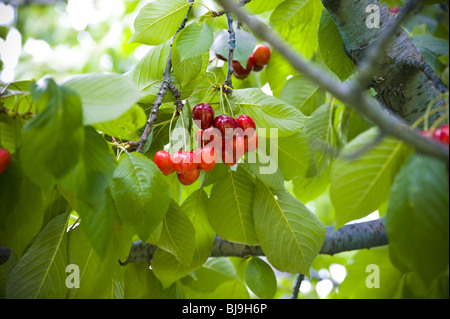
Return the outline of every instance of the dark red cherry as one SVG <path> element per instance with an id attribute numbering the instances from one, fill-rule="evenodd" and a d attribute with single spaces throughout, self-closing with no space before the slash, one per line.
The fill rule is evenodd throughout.
<path id="1" fill-rule="evenodd" d="M 205 129 L 209 128 L 212 124 L 214 119 L 214 111 L 212 107 L 208 104 L 206 103 L 202 103 L 197 105 L 196 105 L 192 111 L 192 115 L 194 122 L 197 126 L 198 126 L 200 122 L 200 128 L 204 130 Z"/>
<path id="2" fill-rule="evenodd" d="M 234 131 L 230 131 L 236 129 L 238 126 L 236 119 L 227 115 L 220 115 L 215 118 L 213 123 L 213 127 L 218 129 L 220 133 L 222 138 L 231 138 Z"/>

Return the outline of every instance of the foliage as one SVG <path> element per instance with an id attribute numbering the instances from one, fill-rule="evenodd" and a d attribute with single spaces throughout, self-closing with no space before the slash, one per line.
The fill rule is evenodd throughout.
<path id="1" fill-rule="evenodd" d="M 313 286 L 323 279 L 316 272 L 339 263 L 347 267 L 347 279 L 328 296 L 338 298 L 448 297 L 448 179 L 445 164 L 416 153 L 401 141 L 387 137 L 359 157 L 348 158 L 378 138 L 378 129 L 292 68 L 277 52 L 272 52 L 271 61 L 261 73 L 254 72 L 244 80 L 233 79 L 234 92 L 228 96 L 220 88 L 226 77 L 226 67 L 213 54 L 228 55 L 228 37 L 226 15 L 212 18 L 208 2 L 196 2 L 185 28 L 172 40 L 190 6 L 185 0 L 157 0 L 147 3 L 127 2 L 126 14 L 134 14 L 133 33 L 124 27 L 111 72 L 103 73 L 85 62 L 84 68 L 63 72 L 45 67 L 24 80 L 2 85 L 1 107 L 9 111 L 0 113 L 0 145 L 13 155 L 8 171 L 0 175 L 0 246 L 13 248 L 9 261 L 0 266 L 0 296 L 11 298 L 283 298 L 290 294 L 294 274 L 302 272 Z M 168 138 L 175 128 L 187 128 L 193 137 L 197 128 L 191 123 L 190 108 L 201 102 L 209 102 L 217 114 L 250 115 L 260 130 L 260 142 L 268 152 L 258 152 L 256 164 L 246 158 L 235 167 L 218 164 L 213 171 L 205 173 L 191 186 L 181 186 L 174 174 L 164 177 L 152 160 L 157 150 L 173 148 Z M 330 75 L 343 81 L 352 76 L 356 69 L 345 53 L 338 30 L 319 0 L 255 1 L 250 2 L 246 7 L 269 24 L 304 57 L 328 70 Z M 318 255 L 325 236 L 325 226 L 341 226 L 374 213 L 385 216 L 390 243 L 388 247 L 328 256 Z M 407 22 L 408 32 L 425 59 L 439 75 L 448 73 L 448 7 L 446 22 L 427 24 L 425 17 L 433 17 L 442 9 L 434 5 L 425 8 L 422 15 Z M 180 116 L 175 111 L 175 97 L 169 92 L 165 97 L 143 154 L 129 152 L 126 142 L 139 140 L 160 89 L 170 52 L 173 67 L 169 76 L 186 103 Z M 209 258 L 216 234 L 224 240 L 251 245 L 261 245 L 266 257 L 226 258 Z M 149 268 L 145 262 L 121 266 L 117 261 L 126 259 L 132 243 L 138 240 L 159 246 Z M 236 30 L 235 59 L 246 63 L 258 41 L 244 26 Z M 365 284 L 368 264 L 377 264 L 382 271 L 381 289 L 369 289 Z M 80 288 L 68 288 L 66 265 L 76 264 L 80 270 Z M 131 66 L 130 52 L 140 44 L 148 45 L 149 51 Z M 24 36 L 39 36 L 37 29 L 32 32 L 19 7 L 19 27 Z M 48 9 L 24 8 L 24 16 L 50 15 Z M 274 174 L 260 173 L 272 161 L 278 161 Z M 312 291 L 299 294 L 310 299 L 320 297 Z M 271 128 L 278 128 L 277 136 L 272 135 Z M 20 63 L 34 68 L 26 59 Z M 53 41 L 70 41 L 62 36 Z M 50 34 L 58 33 L 53 24 Z"/>

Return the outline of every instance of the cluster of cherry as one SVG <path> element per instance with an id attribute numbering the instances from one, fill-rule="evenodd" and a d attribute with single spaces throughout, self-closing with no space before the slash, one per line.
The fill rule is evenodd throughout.
<path id="1" fill-rule="evenodd" d="M 196 139 L 200 149 L 193 151 L 185 151 L 181 150 L 171 155 L 164 150 L 158 151 L 154 157 L 154 162 L 165 176 L 169 175 L 176 171 L 180 183 L 184 185 L 189 185 L 195 182 L 199 176 L 200 170 L 207 171 L 211 171 L 215 166 L 220 155 L 223 163 L 230 166 L 234 165 L 243 157 L 245 153 L 255 151 L 257 147 L 258 139 L 256 131 L 256 125 L 253 119 L 246 115 L 241 115 L 236 119 L 227 115 L 219 115 L 214 118 L 214 110 L 209 104 L 201 103 L 193 109 L 192 114 L 194 122 L 199 128 L 196 135 Z"/>
<path id="2" fill-rule="evenodd" d="M 232 61 L 233 70 L 234 70 L 233 74 L 236 78 L 240 79 L 244 79 L 250 75 L 251 71 L 259 72 L 268 64 L 271 55 L 271 51 L 269 47 L 263 44 L 255 46 L 253 53 L 248 59 L 247 64 L 245 68 L 236 60 Z M 228 60 L 220 54 L 216 53 L 216 57 L 224 61 Z"/>

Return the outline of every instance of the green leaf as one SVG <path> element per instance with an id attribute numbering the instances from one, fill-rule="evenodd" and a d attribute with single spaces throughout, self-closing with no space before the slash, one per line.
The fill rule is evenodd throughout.
<path id="1" fill-rule="evenodd" d="M 247 285 L 254 294 L 263 299 L 269 299 L 273 298 L 276 292 L 277 288 L 277 281 L 274 273 L 271 267 L 265 262 L 261 259 L 257 257 L 252 257 L 249 262 L 246 268 L 245 278 Z"/>
<path id="2" fill-rule="evenodd" d="M 80 299 L 121 298 L 123 295 L 123 273 L 125 269 L 117 263 L 118 258 L 123 256 L 124 246 L 128 251 L 132 241 L 121 236 L 115 235 L 114 246 L 104 253 L 105 257 L 100 257 L 97 252 L 93 247 L 83 231 L 80 227 L 77 227 L 69 231 L 68 236 L 69 248 L 68 263 L 77 265 L 79 269 L 79 288 L 69 288 L 68 298 L 75 299 Z"/>
<path id="3" fill-rule="evenodd" d="M 235 35 L 236 39 L 235 43 L 236 47 L 233 53 L 233 60 L 239 61 L 242 66 L 246 66 L 249 58 L 252 54 L 257 42 L 256 38 L 251 34 L 241 29 L 235 29 Z M 217 34 L 211 47 L 212 51 L 219 54 L 224 57 L 228 58 L 229 48 L 229 35 L 228 31 L 224 30 Z"/>
<path id="4" fill-rule="evenodd" d="M 62 84 L 66 87 L 70 88 L 77 92 L 81 98 L 83 105 L 83 124 L 89 125 L 111 121 L 116 119 L 122 115 L 132 107 L 142 96 L 136 86 L 125 76 L 119 74 L 105 73 L 92 73 L 73 76 L 65 80 Z"/>
<path id="5" fill-rule="evenodd" d="M 373 141 L 379 133 L 376 127 L 363 133 L 346 145 L 339 156 L 333 164 L 331 175 L 331 181 L 330 196 L 335 210 L 337 222 L 337 228 L 345 224 L 345 223 L 365 216 L 377 210 L 379 206 L 387 200 L 389 195 L 391 186 L 394 180 L 396 175 L 410 154 L 412 149 L 404 143 L 394 138 L 386 138 L 376 146 L 362 155 L 355 159 L 349 160 L 344 157 L 360 150 Z"/>
<path id="6" fill-rule="evenodd" d="M 177 298 L 176 284 L 167 289 L 164 289 L 161 283 L 154 274 L 154 271 L 151 271 L 146 263 L 133 263 L 126 266 L 125 273 L 124 296 L 125 299 L 173 299 Z"/>
<path id="7" fill-rule="evenodd" d="M 195 229 L 195 244 L 193 245 L 194 251 L 192 261 L 189 265 L 183 264 L 173 255 L 159 248 L 155 253 L 152 260 L 152 267 L 155 274 L 162 284 L 164 288 L 171 286 L 177 280 L 184 277 L 200 266 L 203 265 L 210 255 L 213 247 L 215 237 L 215 233 L 209 224 L 207 217 L 207 196 L 203 189 L 199 189 L 191 194 L 183 203 L 181 209 L 186 213 Z"/>
<path id="8" fill-rule="evenodd" d="M 164 72 L 166 68 L 170 50 L 170 40 L 157 46 L 151 48 L 149 51 L 127 75 L 139 89 L 143 90 L 145 88 L 158 84 L 158 90 L 160 85 L 160 81 L 162 81 Z"/>
<path id="9" fill-rule="evenodd" d="M 318 46 L 318 28 L 320 19 L 320 15 L 323 7 L 319 0 L 287 0 L 280 4 L 273 12 L 270 18 L 270 21 L 283 38 L 293 44 L 295 48 L 308 58 L 312 57 Z"/>
<path id="10" fill-rule="evenodd" d="M 54 218 L 42 229 L 29 249 L 19 261 L 12 270 L 7 280 L 6 287 L 6 298 L 17 299 L 30 299 L 34 298 L 45 299 L 64 298 L 67 290 L 65 282 L 66 278 L 67 254 L 66 250 L 67 242 L 66 228 L 69 215 L 65 213 Z"/>
<path id="11" fill-rule="evenodd" d="M 309 139 L 303 131 L 300 131 L 291 136 L 275 139 L 271 139 L 270 143 L 278 142 L 278 162 L 279 168 L 282 173 L 285 180 L 290 180 L 297 177 L 304 178 L 308 175 L 315 176 L 315 163 L 314 154 L 309 147 Z M 274 147 L 276 147 L 275 143 Z"/>
<path id="12" fill-rule="evenodd" d="M 229 281 L 224 283 L 217 287 L 218 288 L 214 291 L 213 295 L 215 299 L 247 299 L 251 298 L 245 286 L 241 283 L 235 280 L 233 281 Z"/>
<path id="13" fill-rule="evenodd" d="M 448 267 L 449 261 L 449 209 L 448 182 L 446 174 L 447 169 L 445 163 L 435 159 L 418 154 L 414 154 L 405 165 L 395 179 L 389 201 L 386 218 L 386 228 L 389 239 L 390 257 L 395 266 L 404 272 L 415 271 L 426 282 L 430 282 Z"/>
<path id="14" fill-rule="evenodd" d="M 354 71 L 355 67 L 353 63 L 346 54 L 344 50 L 344 43 L 335 23 L 327 10 L 323 10 L 320 22 L 318 39 L 320 51 L 324 62 L 328 68 L 338 76 L 341 81 L 346 80 L 350 75 Z"/>
<path id="15" fill-rule="evenodd" d="M 252 202 L 254 191 L 254 185 L 248 173 L 239 167 L 236 172 L 229 170 L 229 173 L 213 185 L 208 204 L 208 215 L 211 225 L 219 237 L 226 240 L 247 244 L 257 244 L 258 240 L 256 236 L 253 219 Z"/>
<path id="16" fill-rule="evenodd" d="M 273 10 L 281 3 L 285 0 L 273 0 L 271 1 L 251 1 L 245 6 L 253 12 L 257 14 Z"/>
<path id="17" fill-rule="evenodd" d="M 208 197 L 206 193 L 203 189 L 199 189 L 191 194 L 183 203 L 181 207 L 184 212 L 186 213 L 195 229 L 195 251 L 192 264 L 196 267 L 201 266 L 210 256 L 214 243 L 215 237 L 215 233 L 208 220 L 207 209 L 208 201 Z"/>
<path id="18" fill-rule="evenodd" d="M 4 244 L 13 249 L 17 257 L 21 257 L 25 253 L 26 249 L 41 229 L 43 222 L 44 213 L 42 200 L 41 189 L 34 184 L 30 182 L 27 178 L 23 178 L 20 182 L 18 189 L 14 188 L 14 180 L 10 179 L 8 187 L 0 186 L 0 193 L 8 194 L 8 189 L 13 190 L 18 197 L 10 194 L 11 198 L 16 200 L 14 209 L 4 212 L 8 213 L 6 220 L 2 224 L 2 228 L 4 227 L 7 240 Z M 6 172 L 0 175 L 0 179 L 4 176 L 9 177 Z"/>
<path id="19" fill-rule="evenodd" d="M 76 197 L 94 206 L 98 201 L 98 197 L 106 190 L 112 177 L 114 169 L 114 161 L 113 154 L 103 138 L 91 127 L 84 127 L 85 142 L 83 147 L 79 152 L 81 156 L 80 160 L 72 171 L 61 180 L 61 184 L 67 189 L 71 191 Z"/>
<path id="20" fill-rule="evenodd" d="M 179 55 L 177 49 L 172 51 L 173 66 L 173 70 L 175 75 L 179 81 L 182 86 L 194 80 L 200 73 L 202 69 L 203 60 L 201 55 L 194 56 L 189 58 L 182 59 Z"/>
<path id="21" fill-rule="evenodd" d="M 279 98 L 289 104 L 296 107 L 304 114 L 309 116 L 315 110 L 325 102 L 326 93 L 319 85 L 308 80 L 302 76 L 297 76 L 288 80 L 284 86 L 280 94 Z"/>
<path id="22" fill-rule="evenodd" d="M 364 249 L 357 251 L 352 258 L 352 263 L 346 266 L 347 274 L 344 280 L 339 287 L 338 298 L 351 299 L 392 299 L 399 298 L 399 291 L 401 288 L 401 282 L 402 274 L 394 267 L 389 259 L 388 246 L 371 248 L 370 250 Z M 379 282 L 379 288 L 372 287 L 376 282 Z"/>
<path id="23" fill-rule="evenodd" d="M 286 83 L 286 79 L 293 76 L 297 74 L 297 72 L 292 66 L 281 54 L 276 51 L 272 51 L 270 61 L 261 73 L 261 81 L 264 83 L 269 83 L 271 89 L 274 97 L 280 97 L 281 92 L 284 87 Z"/>
<path id="24" fill-rule="evenodd" d="M 181 24 L 187 12 L 189 4 L 184 0 L 174 0 L 172 1 L 158 0 L 147 4 L 140 10 L 134 22 L 134 31 L 130 38 L 129 42 L 135 42 L 150 45 L 159 45 L 173 36 Z"/>
<path id="25" fill-rule="evenodd" d="M 137 105 L 133 105 L 131 108 L 118 118 L 114 120 L 108 122 L 100 123 L 94 125 L 95 129 L 107 135 L 124 140 L 138 140 L 140 137 L 138 131 L 146 125 L 147 117 L 145 111 L 141 107 Z"/>
<path id="26" fill-rule="evenodd" d="M 22 145 L 20 152 L 23 169 L 33 182 L 41 186 L 50 186 L 63 177 L 75 166 L 79 158 L 79 151 L 82 147 L 84 139 L 84 132 L 82 126 L 82 109 L 79 97 L 72 91 L 64 87 L 60 87 L 51 78 L 45 78 L 40 81 L 34 91 L 40 98 L 35 101 L 36 107 L 41 113 L 31 119 L 23 128 L 23 134 Z"/>
<path id="27" fill-rule="evenodd" d="M 208 24 L 204 23 L 196 23 L 194 22 L 187 26 L 181 31 L 179 33 L 175 39 L 174 45 L 176 49 L 181 60 L 184 60 L 201 55 L 209 50 L 213 42 L 213 30 Z"/>
<path id="28" fill-rule="evenodd" d="M 0 144 L 3 149 L 5 149 L 11 153 L 15 152 L 22 143 L 22 130 L 23 124 L 21 119 L 17 118 L 13 118 L 5 114 L 0 114 Z"/>
<path id="29" fill-rule="evenodd" d="M 146 240 L 151 233 L 160 224 L 167 212 L 169 205 L 169 196 L 167 184 L 162 174 L 153 162 L 141 154 L 137 153 L 126 153 L 121 158 L 115 169 L 112 181 L 110 187 L 111 193 L 119 215 L 124 222 L 131 225 L 141 239 Z"/>
<path id="30" fill-rule="evenodd" d="M 184 265 L 189 265 L 192 261 L 195 248 L 195 229 L 187 216 L 173 199 L 171 201 L 167 213 L 162 222 L 162 227 L 159 239 L 155 244 L 159 247 L 171 253 Z"/>
<path id="31" fill-rule="evenodd" d="M 249 88 L 251 89 L 243 89 L 234 91 L 237 101 L 240 105 L 242 113 L 252 117 L 255 121 L 257 128 L 264 128 L 268 129 L 273 128 L 278 128 L 278 137 L 283 137 L 292 135 L 302 128 L 307 118 L 298 110 L 292 106 L 274 97 L 267 95 L 260 89 Z M 269 134 L 263 131 L 258 131 L 259 136 L 266 136 Z"/>
<path id="32" fill-rule="evenodd" d="M 309 274 L 309 269 L 312 262 L 317 255 L 322 246 L 325 235 L 325 229 L 315 215 L 305 206 L 288 193 L 284 191 L 276 192 L 273 191 L 256 178 L 255 196 L 253 203 L 253 207 L 255 226 L 256 232 L 263 250 L 270 263 L 279 270 L 294 273 L 298 273 Z"/>

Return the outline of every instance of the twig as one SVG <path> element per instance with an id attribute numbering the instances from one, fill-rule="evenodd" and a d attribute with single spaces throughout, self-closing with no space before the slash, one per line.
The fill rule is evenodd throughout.
<path id="1" fill-rule="evenodd" d="M 295 284 L 293 288 L 291 299 L 298 299 L 299 290 L 302 282 L 305 276 L 302 274 L 298 274 L 296 280 Z"/>
<path id="2" fill-rule="evenodd" d="M 227 77 L 224 83 L 226 87 L 227 85 L 226 92 L 229 93 L 229 88 L 233 89 L 232 83 L 232 79 L 231 77 L 234 71 L 232 65 L 236 39 L 235 33 L 233 27 L 233 19 L 232 19 L 230 14 L 227 13 L 228 30 L 229 36 L 229 49 L 228 62 L 228 66 Z"/>
<path id="3" fill-rule="evenodd" d="M 410 66 L 423 72 L 428 79 L 433 83 L 440 92 L 445 93 L 449 92 L 449 90 L 442 81 L 441 79 L 428 64 L 423 61 L 419 61 L 415 60 L 414 61 L 408 60 L 402 62 L 403 66 L 404 65 Z"/>
<path id="4" fill-rule="evenodd" d="M 301 73 L 310 80 L 318 84 L 334 96 L 347 105 L 358 111 L 364 117 L 376 125 L 384 132 L 406 142 L 420 152 L 438 158 L 447 162 L 449 159 L 449 151 L 448 147 L 442 144 L 424 137 L 412 131 L 409 125 L 406 121 L 391 113 L 383 107 L 374 99 L 366 95 L 365 92 L 359 91 L 355 92 L 354 88 L 347 83 L 342 83 L 335 80 L 318 67 L 311 65 L 304 60 L 267 27 L 267 25 L 246 14 L 231 0 L 219 0 L 223 7 L 230 12 L 232 12 L 256 35 L 268 43 L 284 57 L 297 71 Z"/>
<path id="5" fill-rule="evenodd" d="M 142 153 L 144 149 L 145 145 L 152 130 L 154 122 L 156 121 L 160 108 L 163 102 L 164 98 L 167 93 L 169 89 L 175 98 L 175 105 L 178 113 L 183 109 L 183 103 L 181 99 L 181 94 L 180 92 L 171 81 L 170 74 L 172 66 L 172 48 L 174 40 L 177 34 L 185 27 L 189 17 L 190 12 L 192 8 L 194 0 L 188 0 L 191 4 L 185 17 L 180 26 L 172 37 L 170 47 L 168 60 L 164 74 L 164 79 L 152 108 L 143 133 L 139 141 L 131 141 L 126 143 L 132 147 L 137 147 L 136 152 Z"/>

